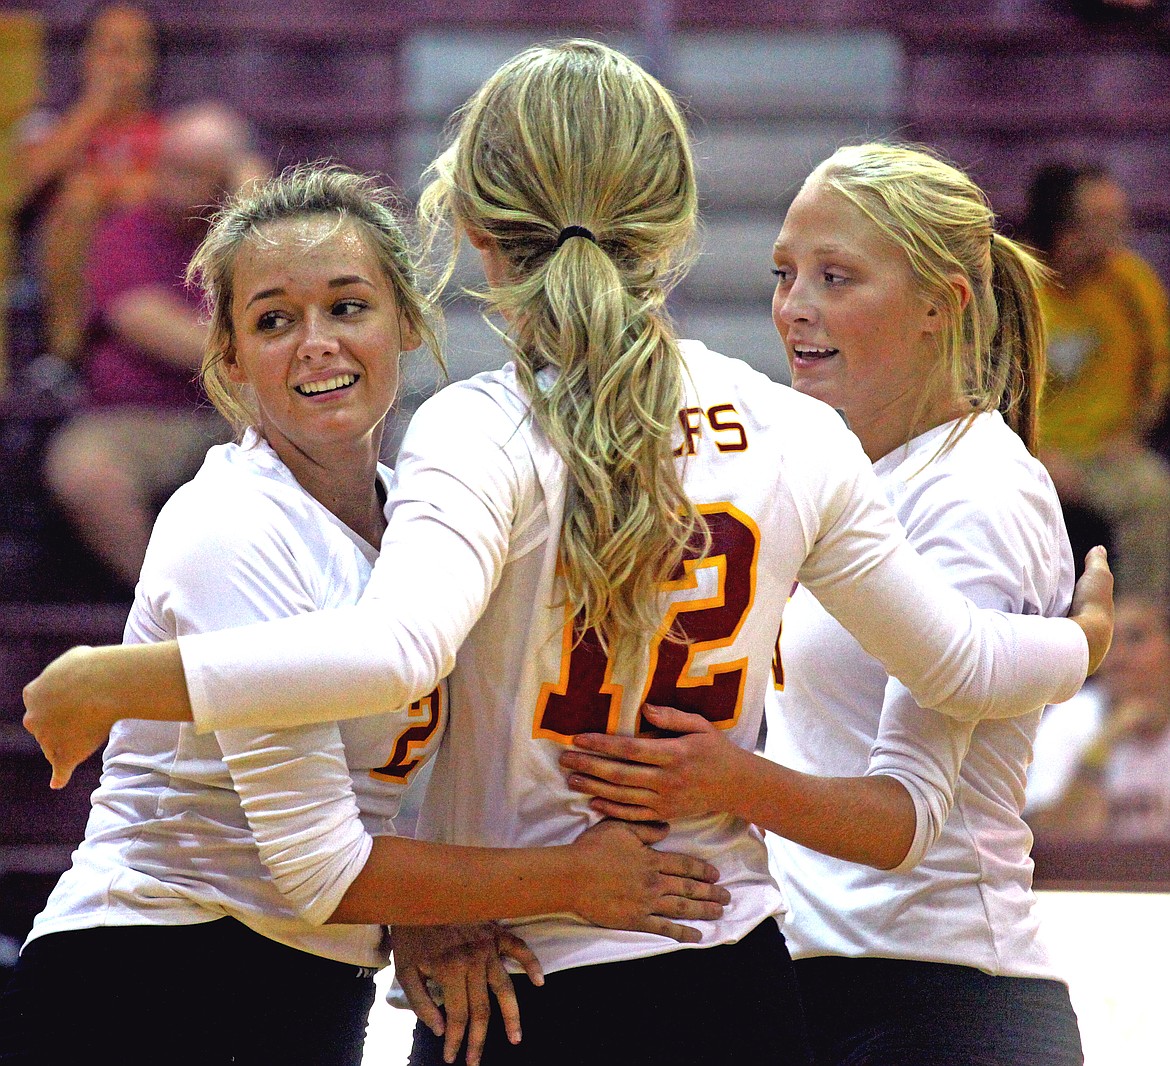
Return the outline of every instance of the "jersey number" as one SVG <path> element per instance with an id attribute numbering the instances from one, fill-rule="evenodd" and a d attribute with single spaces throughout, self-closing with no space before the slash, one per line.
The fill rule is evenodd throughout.
<path id="1" fill-rule="evenodd" d="M 711 550 L 702 559 L 697 548 L 688 552 L 662 590 L 668 593 L 697 590 L 699 570 L 710 569 L 716 574 L 715 589 L 708 597 L 673 600 L 650 647 L 648 681 L 640 702 L 673 707 L 698 714 L 726 729 L 735 724 L 741 710 L 748 660 L 744 657 L 694 668 L 696 656 L 733 645 L 754 600 L 759 533 L 753 520 L 728 503 L 699 506 L 711 533 Z M 581 732 L 614 732 L 618 726 L 623 689 L 611 680 L 613 663 L 602 650 L 595 631 L 589 629 L 574 647 L 574 623 L 568 618 L 563 633 L 561 671 L 557 684 L 544 684 L 537 704 L 533 735 L 564 741 Z M 673 625 L 686 636 L 686 644 L 666 639 Z M 642 730 L 641 716 L 635 729 Z"/>
<path id="2" fill-rule="evenodd" d="M 442 722 L 444 686 L 440 685 L 428 695 L 410 705 L 408 717 L 419 721 L 403 730 L 396 740 L 390 759 L 384 767 L 369 771 L 371 775 L 399 782 L 405 781 L 420 764 L 422 760 L 415 754 L 424 748 Z"/>

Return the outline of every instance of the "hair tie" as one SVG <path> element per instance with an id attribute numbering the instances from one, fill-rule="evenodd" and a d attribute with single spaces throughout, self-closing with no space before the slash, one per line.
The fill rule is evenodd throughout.
<path id="1" fill-rule="evenodd" d="M 568 225 L 559 232 L 554 249 L 554 251 L 571 238 L 576 237 L 582 237 L 596 244 L 598 243 L 594 234 L 588 229 L 582 226 L 576 225 Z"/>

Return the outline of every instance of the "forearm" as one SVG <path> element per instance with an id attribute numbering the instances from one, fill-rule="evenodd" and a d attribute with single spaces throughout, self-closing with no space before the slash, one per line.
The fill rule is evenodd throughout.
<path id="1" fill-rule="evenodd" d="M 916 819 L 914 803 L 903 784 L 885 774 L 860 777 L 821 777 L 796 771 L 748 751 L 739 751 L 726 791 L 735 815 L 805 847 L 833 857 L 882 869 L 895 869 L 906 856 L 914 839 Z"/>
<path id="2" fill-rule="evenodd" d="M 197 312 L 161 286 L 133 290 L 118 298 L 109 309 L 108 318 L 115 332 L 123 339 L 141 348 L 161 363 L 183 370 L 195 370 L 200 366 L 206 341 L 207 329 Z"/>
<path id="3" fill-rule="evenodd" d="M 80 690 L 91 695 L 95 712 L 108 719 L 110 726 L 119 719 L 132 718 L 160 721 L 190 722 L 192 715 L 178 645 L 174 640 L 158 643 L 119 645 L 81 649 L 84 653 L 78 664 L 77 684 Z"/>
<path id="4" fill-rule="evenodd" d="M 86 144 L 103 117 L 103 110 L 83 101 L 77 105 L 41 140 L 24 146 L 19 152 L 14 170 L 18 180 L 17 203 L 23 204 L 32 198 L 74 163 L 79 157 Z"/>
<path id="5" fill-rule="evenodd" d="M 329 921 L 335 923 L 371 923 L 423 925 L 472 922 L 578 910 L 581 889 L 581 861 L 568 846 L 504 849 L 446 845 L 391 836 L 378 836 L 362 871 L 355 878 Z"/>

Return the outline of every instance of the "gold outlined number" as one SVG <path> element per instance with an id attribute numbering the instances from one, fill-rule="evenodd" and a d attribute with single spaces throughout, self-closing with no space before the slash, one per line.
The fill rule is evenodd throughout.
<path id="1" fill-rule="evenodd" d="M 735 724 L 741 711 L 748 659 L 741 657 L 695 669 L 697 655 L 733 646 L 754 601 L 759 540 L 759 529 L 751 518 L 727 502 L 699 506 L 711 533 L 711 550 L 701 559 L 697 550 L 688 553 L 663 589 L 667 592 L 697 590 L 700 570 L 714 570 L 716 589 L 706 598 L 673 600 L 651 645 L 647 685 L 640 701 L 672 707 L 699 714 L 724 729 Z M 543 685 L 536 707 L 534 736 L 564 741 L 581 732 L 612 732 L 617 728 L 623 689 L 611 680 L 613 665 L 591 629 L 573 646 L 574 621 L 568 618 L 563 632 L 561 669 L 558 683 Z M 666 639 L 673 625 L 688 638 L 685 644 Z"/>

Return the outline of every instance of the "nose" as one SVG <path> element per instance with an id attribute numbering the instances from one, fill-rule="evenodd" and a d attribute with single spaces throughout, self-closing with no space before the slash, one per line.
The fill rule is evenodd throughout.
<path id="1" fill-rule="evenodd" d="M 339 350 L 339 341 L 334 317 L 317 308 L 310 308 L 305 315 L 303 333 L 298 349 L 298 356 L 307 359 L 335 353 Z"/>
<path id="2" fill-rule="evenodd" d="M 797 323 L 813 323 L 818 319 L 818 313 L 815 304 L 809 297 L 808 289 L 798 276 L 794 281 L 786 285 L 782 282 L 778 285 L 773 298 L 773 318 L 778 330 L 782 332 Z"/>

